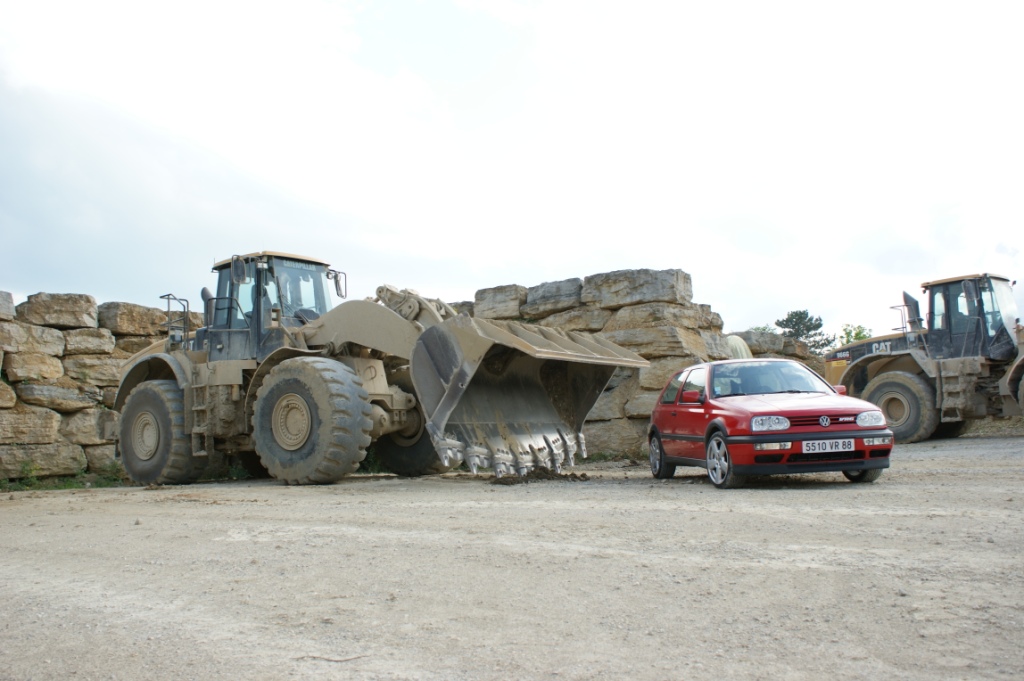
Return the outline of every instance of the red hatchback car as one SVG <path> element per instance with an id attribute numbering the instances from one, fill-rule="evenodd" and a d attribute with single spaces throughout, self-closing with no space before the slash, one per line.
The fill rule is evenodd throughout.
<path id="1" fill-rule="evenodd" d="M 648 435 L 652 475 L 658 478 L 672 478 L 678 465 L 706 467 L 711 482 L 718 488 L 742 487 L 747 476 L 837 471 L 853 482 L 874 482 L 889 465 L 894 436 L 877 405 L 847 396 L 841 385 L 838 390 L 800 362 L 780 359 L 745 359 L 720 361 L 692 366 L 674 375 L 663 390 L 652 413 Z"/>

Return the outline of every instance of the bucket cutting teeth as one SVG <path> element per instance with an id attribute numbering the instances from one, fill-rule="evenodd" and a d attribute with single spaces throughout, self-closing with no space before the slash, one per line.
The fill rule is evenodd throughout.
<path id="1" fill-rule="evenodd" d="M 426 429 L 443 463 L 465 460 L 471 470 L 490 466 L 497 476 L 515 473 L 522 475 L 539 466 L 559 473 L 566 461 L 574 466 L 577 452 L 586 459 L 585 441 L 581 431 L 585 418 L 618 367 L 640 368 L 648 365 L 645 359 L 598 337 L 511 322 L 493 322 L 461 315 L 426 329 L 417 339 L 410 362 L 412 378 L 427 420 Z"/>

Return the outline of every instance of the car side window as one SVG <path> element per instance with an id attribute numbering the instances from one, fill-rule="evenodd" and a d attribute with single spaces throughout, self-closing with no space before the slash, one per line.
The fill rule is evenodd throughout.
<path id="1" fill-rule="evenodd" d="M 701 397 L 704 397 L 707 372 L 707 368 L 698 368 L 691 371 L 687 376 L 683 385 L 683 391 L 699 391 Z"/>
<path id="2" fill-rule="evenodd" d="M 681 372 L 671 379 L 662 396 L 661 403 L 666 404 L 674 404 L 679 394 L 683 382 L 682 378 L 685 373 Z"/>

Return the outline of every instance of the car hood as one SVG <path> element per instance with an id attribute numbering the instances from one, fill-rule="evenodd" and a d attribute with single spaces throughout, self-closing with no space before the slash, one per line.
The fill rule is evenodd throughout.
<path id="1" fill-rule="evenodd" d="M 776 393 L 774 394 L 750 395 L 718 398 L 718 401 L 732 409 L 738 409 L 756 413 L 775 413 L 795 411 L 812 411 L 820 413 L 858 413 L 879 408 L 873 404 L 853 397 L 832 394 L 818 393 Z"/>

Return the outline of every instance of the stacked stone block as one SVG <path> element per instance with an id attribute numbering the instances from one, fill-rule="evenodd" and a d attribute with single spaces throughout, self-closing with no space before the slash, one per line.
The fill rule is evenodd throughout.
<path id="1" fill-rule="evenodd" d="M 680 270 L 641 270 L 618 271 L 548 283 L 529 288 L 513 285 L 480 290 L 475 295 L 473 314 L 482 318 L 513 319 L 566 330 L 597 333 L 649 360 L 652 365 L 642 370 L 619 370 L 588 416 L 584 429 L 589 451 L 640 454 L 644 450 L 649 417 L 657 396 L 672 373 L 692 364 L 728 356 L 722 337 L 722 319 L 708 305 L 693 303 L 691 276 Z"/>
<path id="2" fill-rule="evenodd" d="M 157 309 L 122 303 L 98 304 L 90 295 L 37 293 L 15 308 L 10 292 L 0 292 L 0 479 L 33 476 L 73 475 L 88 470 L 98 471 L 115 460 L 114 438 L 118 415 L 112 409 L 122 365 L 131 354 L 159 340 L 166 314 Z"/>

